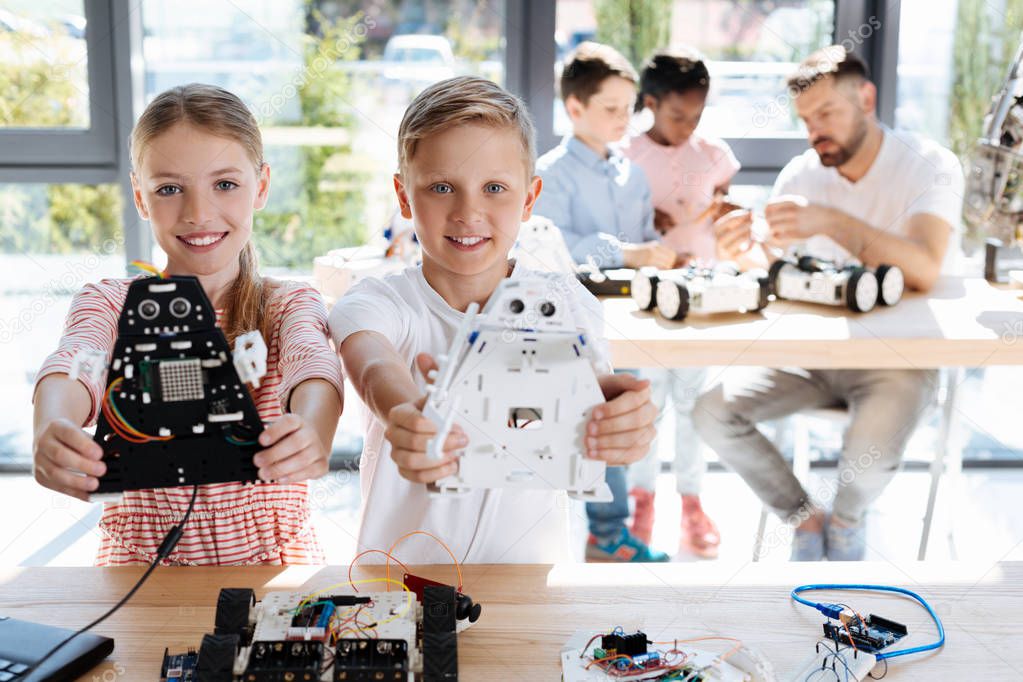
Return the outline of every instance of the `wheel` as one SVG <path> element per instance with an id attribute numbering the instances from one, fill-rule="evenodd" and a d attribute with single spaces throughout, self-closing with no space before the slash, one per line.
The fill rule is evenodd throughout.
<path id="1" fill-rule="evenodd" d="M 659 313 L 666 319 L 680 321 L 686 317 L 689 309 L 689 295 L 688 288 L 683 284 L 670 281 L 662 281 L 657 284 L 656 295 L 656 305 Z"/>
<path id="2" fill-rule="evenodd" d="M 869 312 L 876 305 L 878 298 L 878 284 L 877 279 L 873 273 L 862 268 L 853 268 L 846 284 L 846 302 L 849 309 L 855 312 Z"/>
<path id="3" fill-rule="evenodd" d="M 762 310 L 768 306 L 771 289 L 770 279 L 767 277 L 761 277 L 757 279 L 759 287 L 758 296 L 758 303 L 757 307 L 752 309 L 751 312 L 757 312 Z"/>
<path id="4" fill-rule="evenodd" d="M 656 306 L 656 300 L 655 291 L 659 280 L 658 275 L 650 272 L 637 271 L 631 283 L 631 296 L 641 310 L 646 311 L 652 311 Z"/>
<path id="5" fill-rule="evenodd" d="M 876 271 L 876 277 L 878 281 L 879 289 L 878 303 L 883 305 L 890 306 L 894 305 L 900 301 L 904 291 L 904 277 L 900 267 L 889 265 L 880 265 Z"/>
<path id="6" fill-rule="evenodd" d="M 254 607 L 255 601 L 254 591 L 249 588 L 223 588 L 219 593 L 215 617 L 215 631 L 217 635 L 238 635 L 243 645 L 247 645 L 251 636 L 251 631 L 249 627 L 249 619 L 250 609 Z"/>
<path id="7" fill-rule="evenodd" d="M 768 278 L 769 293 L 779 298 L 778 289 L 778 278 L 782 269 L 789 264 L 786 260 L 780 259 L 771 264 L 768 274 Z"/>

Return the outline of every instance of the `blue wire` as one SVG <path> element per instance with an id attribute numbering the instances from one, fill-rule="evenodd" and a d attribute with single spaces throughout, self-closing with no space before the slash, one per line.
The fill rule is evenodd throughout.
<path id="1" fill-rule="evenodd" d="M 888 592 L 906 595 L 915 600 L 923 606 L 931 617 L 937 628 L 939 639 L 933 643 L 890 652 L 878 652 L 874 654 L 877 660 L 883 660 L 936 649 L 943 647 L 945 640 L 945 633 L 941 621 L 927 601 L 914 592 L 906 589 L 892 586 L 861 584 L 808 584 L 794 588 L 791 592 L 792 599 L 804 605 L 818 610 L 826 615 L 836 605 L 828 605 L 812 602 L 799 596 L 800 592 L 815 590 L 858 590 Z"/>

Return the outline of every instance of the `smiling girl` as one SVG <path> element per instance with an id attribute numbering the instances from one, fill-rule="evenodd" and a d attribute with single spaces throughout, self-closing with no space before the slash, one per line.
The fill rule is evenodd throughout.
<path id="1" fill-rule="evenodd" d="M 191 520 L 168 562 L 182 564 L 323 563 L 323 557 L 310 523 L 306 480 L 326 473 L 331 443 L 341 410 L 343 393 L 339 362 L 328 344 L 325 309 L 319 295 L 308 287 L 261 277 L 251 238 L 254 212 L 267 204 L 271 170 L 263 158 L 261 135 L 252 114 L 235 95 L 214 86 L 191 84 L 163 92 L 145 109 L 131 136 L 133 198 L 141 218 L 150 221 L 155 239 L 167 255 L 167 275 L 196 275 L 217 312 L 217 321 L 231 345 L 237 335 L 258 328 L 268 345 L 267 374 L 252 394 L 262 421 L 272 422 L 258 439 L 263 448 L 254 458 L 264 485 L 229 483 L 200 486 Z M 85 376 L 73 381 L 67 374 L 78 350 L 89 349 L 110 353 L 117 338 L 117 321 L 132 279 L 109 279 L 85 286 L 73 299 L 59 347 L 44 363 L 38 375 L 35 393 L 34 469 L 37 482 L 51 489 L 86 501 L 105 471 L 101 449 L 81 427 L 94 424 L 104 387 Z M 190 486 L 126 492 L 120 502 L 106 505 L 100 524 L 102 538 L 97 560 L 100 566 L 151 562 L 169 528 L 181 518 L 191 496 Z"/>

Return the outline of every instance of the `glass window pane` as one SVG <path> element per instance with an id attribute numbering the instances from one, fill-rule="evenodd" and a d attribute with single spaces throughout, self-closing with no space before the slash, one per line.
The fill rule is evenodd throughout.
<path id="1" fill-rule="evenodd" d="M 121 191 L 117 184 L 89 185 L 0 184 L 0 304 L 0 347 L 5 359 L 0 365 L 0 469 L 12 464 L 27 465 L 31 457 L 32 391 L 35 375 L 46 356 L 56 348 L 72 296 L 85 284 L 106 277 L 124 276 L 125 268 Z"/>
<path id="2" fill-rule="evenodd" d="M 272 174 L 271 198 L 266 208 L 256 214 L 255 232 L 263 264 L 298 272 L 311 273 L 313 258 L 332 249 L 360 244 L 381 231 L 396 209 L 391 179 L 397 165 L 396 132 L 405 109 L 415 95 L 432 82 L 462 74 L 477 74 L 502 83 L 504 79 L 503 0 L 485 2 L 425 0 L 354 0 L 345 3 L 260 0 L 243 4 L 186 0 L 174 4 L 147 0 L 143 4 L 146 99 L 180 83 L 199 82 L 217 84 L 239 95 L 253 109 L 260 123 Z"/>
<path id="3" fill-rule="evenodd" d="M 623 7 L 629 3 L 612 0 L 558 0 L 556 20 L 556 37 L 559 59 L 555 69 L 559 76 L 564 57 L 583 40 L 596 40 L 616 46 L 639 70 L 644 59 L 655 49 L 671 45 L 687 45 L 701 51 L 708 60 L 711 87 L 699 132 L 713 137 L 743 137 L 801 135 L 804 129 L 787 102 L 785 80 L 797 63 L 815 49 L 832 43 L 834 30 L 834 0 L 795 0 L 788 2 L 758 0 L 735 2 L 728 0 L 661 0 L 647 4 L 649 15 L 642 26 L 632 25 Z M 567 134 L 571 127 L 560 101 L 555 99 L 555 134 Z M 645 129 L 650 123 L 641 118 L 634 123 L 634 131 Z"/>
<path id="4" fill-rule="evenodd" d="M 89 129 L 89 95 L 85 33 L 85 14 L 82 0 L 52 0 L 43 4 L 33 0 L 9 0 L 0 7 L 0 93 L 0 128 L 44 128 Z"/>
<path id="5" fill-rule="evenodd" d="M 956 26 L 957 0 L 903 0 L 900 7 L 899 49 L 895 121 L 896 127 L 921 133 L 945 145 L 950 144 L 950 125 L 955 117 L 962 121 L 962 111 L 952 114 L 953 70 L 969 69 L 975 65 L 976 55 L 988 52 L 991 35 L 974 35 L 972 26 Z M 997 86 L 990 78 L 971 78 L 969 83 L 960 84 L 966 99 L 959 104 L 971 109 L 981 109 L 982 117 Z M 1008 31 L 1012 50 L 1020 31 L 1018 26 L 1015 32 Z M 1004 77 L 1004 70 L 1000 68 L 994 76 L 999 84 Z M 957 52 L 954 48 L 958 39 L 968 51 Z M 972 132 L 971 144 L 980 134 L 978 117 L 978 128 Z M 976 41 L 974 50 L 968 48 L 969 41 Z M 979 8 L 984 7 L 982 2 L 972 2 Z M 926 31 L 919 31 L 920 26 L 928 26 Z M 967 1 L 961 9 L 969 10 Z"/>

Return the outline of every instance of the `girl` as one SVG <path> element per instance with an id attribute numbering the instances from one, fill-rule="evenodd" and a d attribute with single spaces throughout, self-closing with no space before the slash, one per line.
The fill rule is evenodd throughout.
<path id="1" fill-rule="evenodd" d="M 736 207 L 724 198 L 740 165 L 726 142 L 702 136 L 697 130 L 710 87 L 710 74 L 703 59 L 696 53 L 684 48 L 656 52 L 646 63 L 641 75 L 636 109 L 650 108 L 654 123 L 648 131 L 632 138 L 625 154 L 645 172 L 650 181 L 655 213 L 655 225 L 663 235 L 663 242 L 678 253 L 680 259 L 710 264 L 717 257 L 713 221 Z M 670 392 L 676 418 L 674 474 L 682 503 L 680 549 L 704 558 L 717 557 L 720 536 L 717 527 L 703 509 L 700 497 L 705 466 L 690 415 L 706 374 L 705 369 L 676 369 L 669 371 L 645 371 L 642 376 L 651 380 L 651 390 L 657 403 L 664 406 Z M 631 470 L 635 484 L 631 494 L 636 502 L 632 533 L 649 543 L 654 523 L 654 491 L 660 463 L 654 447 L 646 459 Z"/>
<path id="2" fill-rule="evenodd" d="M 328 345 L 325 309 L 319 295 L 308 287 L 260 277 L 251 236 L 254 211 L 266 205 L 271 171 L 263 159 L 261 136 L 253 116 L 236 96 L 215 86 L 192 84 L 165 91 L 145 109 L 131 136 L 133 198 L 141 217 L 150 221 L 157 242 L 168 256 L 167 274 L 197 276 L 217 312 L 217 321 L 231 345 L 238 334 L 258 328 L 268 346 L 267 373 L 253 396 L 262 420 L 272 422 L 260 436 L 261 451 L 254 457 L 261 479 L 276 482 L 258 485 L 227 483 L 200 486 L 192 517 L 169 562 L 188 565 L 323 563 L 323 557 L 310 525 L 306 480 L 326 473 L 330 446 L 341 410 L 343 393 L 339 362 Z M 76 351 L 94 348 L 110 354 L 117 336 L 117 323 L 131 279 L 109 279 L 85 286 L 73 299 L 59 347 L 44 363 L 38 375 L 34 398 L 34 456 L 36 481 L 49 488 L 87 501 L 105 470 L 101 449 L 81 427 L 94 424 L 104 387 L 86 377 L 72 381 L 67 374 Z M 98 565 L 150 563 L 169 528 L 179 521 L 191 496 L 191 486 L 126 492 L 120 502 L 106 505 L 100 524 L 103 533 L 97 560 Z"/>

